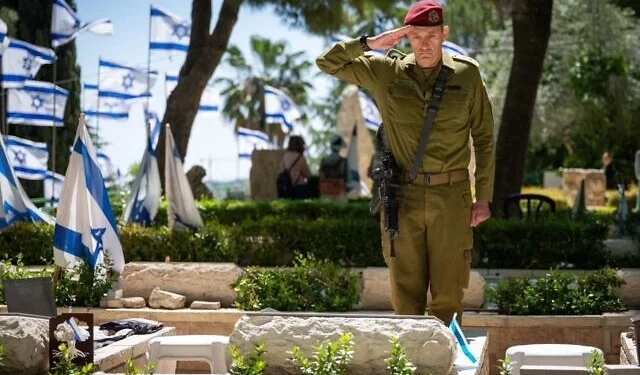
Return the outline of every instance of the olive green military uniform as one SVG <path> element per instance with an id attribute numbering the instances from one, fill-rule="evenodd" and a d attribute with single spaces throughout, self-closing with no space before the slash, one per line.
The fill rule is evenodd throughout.
<path id="1" fill-rule="evenodd" d="M 492 109 L 475 60 L 462 56 L 443 55 L 442 63 L 451 69 L 447 79 L 441 105 L 436 116 L 418 177 L 412 184 L 408 183 L 408 172 L 417 149 L 431 95 L 441 65 L 427 71 L 417 65 L 413 53 L 398 57 L 364 56 L 358 39 L 339 43 L 315 60 L 322 71 L 341 79 L 362 86 L 373 95 L 381 114 L 389 147 L 396 160 L 405 172 L 405 181 L 398 191 L 399 211 L 399 234 L 395 241 L 395 258 L 390 257 L 390 237 L 382 230 L 383 254 L 391 273 L 392 299 L 395 313 L 405 315 L 424 315 L 429 287 L 432 295 L 431 313 L 448 324 L 455 311 L 461 323 L 463 290 L 468 286 L 473 243 L 471 220 L 472 197 L 467 169 L 470 161 L 469 133 L 473 138 L 476 160 L 476 200 L 491 200 L 493 189 L 494 166 Z"/>

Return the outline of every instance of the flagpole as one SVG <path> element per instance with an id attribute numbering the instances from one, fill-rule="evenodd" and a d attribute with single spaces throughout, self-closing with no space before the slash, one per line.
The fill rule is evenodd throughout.
<path id="1" fill-rule="evenodd" d="M 0 55 L 0 94 L 1 98 L 0 103 L 0 113 L 1 111 L 0 128 L 1 132 L 6 136 L 8 132 L 6 121 L 6 91 L 4 88 L 2 76 L 3 75 L 2 70 L 3 64 L 2 55 Z"/>
<path id="2" fill-rule="evenodd" d="M 151 4 L 149 10 L 149 15 L 148 38 L 148 45 L 147 68 L 147 89 L 146 96 L 147 94 L 146 103 L 146 109 L 148 113 L 150 110 L 150 74 L 151 56 L 150 52 L 151 34 Z M 148 140 L 150 136 L 150 126 L 149 122 L 146 118 L 146 113 L 145 116 L 145 120 L 146 140 Z"/>
<path id="3" fill-rule="evenodd" d="M 56 47 L 53 48 L 54 53 L 53 72 L 53 115 L 52 138 L 52 167 L 51 171 L 55 174 L 56 170 L 56 113 L 57 115 L 56 106 L 56 92 L 57 70 L 57 60 Z M 52 208 L 53 206 L 54 188 L 54 184 L 52 182 L 51 186 L 52 200 Z M 63 114 L 63 120 L 64 118 L 64 112 Z"/>
<path id="4" fill-rule="evenodd" d="M 101 57 L 99 54 L 98 78 L 97 83 L 97 97 L 96 118 L 96 135 L 97 137 L 99 133 L 99 129 L 100 109 L 100 71 L 100 67 Z"/>

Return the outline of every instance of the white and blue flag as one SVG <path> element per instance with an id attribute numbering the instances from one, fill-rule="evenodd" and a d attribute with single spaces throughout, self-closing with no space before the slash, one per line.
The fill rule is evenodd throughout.
<path id="1" fill-rule="evenodd" d="M 219 94 L 213 87 L 207 85 L 203 91 L 198 110 L 198 114 L 215 114 L 220 112 L 220 104 L 221 102 Z M 178 83 L 179 77 L 177 72 L 165 72 L 165 94 L 167 99 Z"/>
<path id="2" fill-rule="evenodd" d="M 83 262 L 93 270 L 99 265 L 104 263 L 104 257 L 107 252 L 113 263 L 112 269 L 121 274 L 125 265 L 122 247 L 119 238 L 115 218 L 113 214 L 104 179 L 100 171 L 96 152 L 92 143 L 82 115 L 81 115 L 74 143 L 73 149 L 66 172 L 57 213 L 54 234 L 54 254 L 55 264 L 64 268 L 72 268 L 78 263 Z"/>
<path id="3" fill-rule="evenodd" d="M 0 55 L 2 55 L 4 50 L 5 50 L 8 45 L 7 31 L 7 27 L 6 23 L 2 20 L 0 18 Z"/>
<path id="4" fill-rule="evenodd" d="M 52 46 L 56 48 L 73 40 L 80 32 L 88 31 L 98 35 L 113 35 L 113 26 L 109 18 L 105 18 L 90 22 L 84 23 L 78 18 L 75 11 L 63 0 L 53 0 L 52 14 L 51 31 Z"/>
<path id="5" fill-rule="evenodd" d="M 64 116 L 66 104 L 68 96 L 68 91 L 49 82 L 27 80 L 21 88 L 15 88 L 7 90 L 8 94 L 7 105 L 7 119 L 8 123 L 40 126 L 55 126 L 60 127 L 64 126 Z"/>
<path id="6" fill-rule="evenodd" d="M 280 123 L 283 133 L 287 134 L 293 127 L 294 122 L 301 117 L 301 113 L 297 106 L 286 93 L 274 87 L 265 84 L 264 89 L 265 117 L 268 122 L 273 123 Z"/>
<path id="7" fill-rule="evenodd" d="M 253 150 L 260 149 L 271 149 L 272 147 L 267 134 L 261 131 L 238 127 L 237 135 L 238 149 L 238 158 L 243 159 L 251 159 Z"/>
<path id="8" fill-rule="evenodd" d="M 99 97 L 101 101 L 107 98 L 125 100 L 132 104 L 137 101 L 151 96 L 151 90 L 156 82 L 158 75 L 157 71 L 149 71 L 145 69 L 132 67 L 108 60 L 100 59 L 99 64 L 99 79 L 98 83 Z"/>
<path id="9" fill-rule="evenodd" d="M 165 153 L 165 193 L 168 205 L 168 215 L 169 229 L 177 231 L 196 230 L 204 225 L 196 205 L 192 191 L 183 169 L 181 158 L 172 135 L 171 129 L 168 123 L 165 129 L 166 130 Z"/>
<path id="10" fill-rule="evenodd" d="M 189 21 L 164 9 L 152 5 L 150 11 L 150 33 L 149 50 L 155 53 L 159 52 L 170 55 L 174 53 L 187 53 L 190 40 L 191 26 Z"/>
<path id="11" fill-rule="evenodd" d="M 456 365 L 465 366 L 477 366 L 477 359 L 471 351 L 469 345 L 469 343 L 464 334 L 456 319 L 458 313 L 454 313 L 453 317 L 449 325 L 449 329 L 453 334 L 456 340 L 458 347 L 465 356 L 456 360 Z"/>
<path id="12" fill-rule="evenodd" d="M 60 174 L 48 171 L 44 181 L 43 188 L 44 197 L 47 203 L 44 205 L 47 207 L 57 207 L 60 197 L 64 181 L 64 176 Z"/>
<path id="13" fill-rule="evenodd" d="M 5 136 L 4 139 L 7 150 L 7 155 L 17 177 L 32 180 L 42 180 L 46 178 L 48 171 L 47 167 L 49 155 L 48 148 L 46 143 L 32 141 L 14 136 Z"/>
<path id="14" fill-rule="evenodd" d="M 99 104 L 101 109 L 97 110 L 98 102 L 98 86 L 84 83 L 83 88 L 82 100 L 83 102 L 83 112 L 88 122 L 98 118 L 115 120 L 119 121 L 128 120 L 131 103 L 123 99 L 111 97 L 100 98 Z"/>
<path id="15" fill-rule="evenodd" d="M 0 230 L 10 226 L 16 222 L 20 221 L 31 222 L 44 222 L 53 225 L 54 221 L 51 216 L 39 210 L 31 201 L 24 191 L 11 166 L 8 158 L 5 144 L 1 135 L 0 138 Z"/>
<path id="16" fill-rule="evenodd" d="M 456 44 L 449 41 L 445 41 L 443 44 L 442 48 L 443 50 L 451 55 L 458 55 L 469 56 L 468 52 L 462 47 Z"/>
<path id="17" fill-rule="evenodd" d="M 109 156 L 103 152 L 98 151 L 96 155 L 97 157 L 98 165 L 105 181 L 107 187 L 110 187 L 116 184 L 118 176 L 117 173 L 117 168 L 113 164 Z"/>
<path id="18" fill-rule="evenodd" d="M 6 37 L 9 42 L 8 46 L 2 56 L 2 88 L 19 88 L 23 86 L 25 82 L 34 78 L 43 64 L 52 64 L 56 58 L 54 51 L 50 49 L 41 47 L 25 42 Z"/>
<path id="19" fill-rule="evenodd" d="M 131 194 L 127 202 L 122 218 L 125 223 L 138 223 L 145 226 L 151 226 L 158 210 L 161 196 L 161 181 L 157 162 L 156 147 L 157 137 L 160 131 L 160 121 L 158 120 L 153 127 L 140 165 L 140 168 L 135 178 Z M 147 112 L 147 119 L 157 118 L 154 112 Z"/>
<path id="20" fill-rule="evenodd" d="M 382 119 L 379 111 L 374 101 L 369 97 L 361 91 L 358 91 L 359 102 L 365 126 L 370 130 L 377 131 L 379 127 L 382 123 Z"/>

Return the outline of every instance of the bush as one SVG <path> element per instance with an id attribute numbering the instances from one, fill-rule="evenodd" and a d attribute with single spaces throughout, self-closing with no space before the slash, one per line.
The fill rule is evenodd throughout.
<path id="1" fill-rule="evenodd" d="M 335 265 L 330 262 L 317 260 L 312 256 L 305 257 L 297 256 L 293 268 L 268 268 L 248 267 L 243 275 L 231 285 L 237 293 L 235 306 L 244 310 L 259 310 L 267 308 L 283 311 L 292 311 L 337 312 L 351 310 L 358 302 L 359 297 L 357 277 L 348 270 Z"/>
<path id="2" fill-rule="evenodd" d="M 601 314 L 607 312 L 618 312 L 624 310 L 624 304 L 613 294 L 613 289 L 621 286 L 624 282 L 612 268 L 579 275 L 556 271 L 550 272 L 543 277 L 535 279 L 530 279 L 526 277 L 505 279 L 500 281 L 497 286 L 488 288 L 487 297 L 498 305 L 501 313 L 513 315 L 578 315 Z"/>
<path id="3" fill-rule="evenodd" d="M 353 336 L 351 333 L 343 333 L 337 341 L 321 345 L 317 347 L 312 358 L 308 358 L 303 355 L 299 347 L 292 348 L 292 361 L 301 374 L 306 375 L 347 375 L 347 367 L 353 359 L 353 348 L 354 344 L 352 340 Z"/>
<path id="4" fill-rule="evenodd" d="M 132 225 L 120 227 L 119 232 L 126 261 L 164 261 L 168 256 L 171 261 L 192 262 L 232 262 L 244 266 L 292 266 L 295 252 L 312 255 L 346 267 L 385 266 L 381 248 L 381 233 L 377 218 L 364 212 L 361 217 L 350 216 L 342 217 L 319 216 L 313 220 L 292 216 L 267 216 L 225 225 L 214 220 L 207 221 L 203 229 L 195 233 L 172 232 L 166 227 L 148 228 Z M 537 221 L 492 218 L 474 230 L 474 268 L 513 268 L 542 269 L 571 267 L 579 269 L 598 269 L 604 266 L 619 267 L 629 264 L 626 260 L 611 259 L 601 242 L 607 238 L 608 227 L 615 222 L 615 214 L 593 213 L 579 220 L 572 220 L 566 210 Z M 45 225 L 22 224 L 8 227 L 0 236 L 0 259 L 8 259 L 22 252 L 24 264 L 39 265 L 51 263 L 53 227 Z M 631 221 L 640 224 L 640 214 L 632 214 Z M 328 206 L 324 203 L 315 205 L 317 209 Z"/>
<path id="5" fill-rule="evenodd" d="M 591 215 L 579 220 L 573 220 L 565 213 L 559 213 L 541 220 L 514 220 L 494 219 L 483 224 L 476 230 L 474 240 L 475 266 L 483 268 L 505 268 L 538 269 L 560 268 L 597 269 L 609 264 L 613 263 L 603 243 L 608 233 L 608 223 L 598 215 Z"/>
<path id="6" fill-rule="evenodd" d="M 55 301 L 57 306 L 69 306 L 98 307 L 100 301 L 107 293 L 110 289 L 114 279 L 108 276 L 104 277 L 94 277 L 94 271 L 83 264 L 78 264 L 73 270 L 61 269 L 55 287 L 54 293 Z M 53 277 L 54 266 L 47 266 L 39 270 L 30 270 L 25 267 L 20 253 L 14 263 L 7 261 L 0 262 L 0 281 L 5 280 L 13 280 L 40 277 Z M 110 267 L 110 260 L 105 258 L 105 265 L 98 266 L 95 274 L 102 275 L 106 275 L 106 269 Z M 0 282 L 0 303 L 5 303 L 3 287 L 3 283 Z"/>

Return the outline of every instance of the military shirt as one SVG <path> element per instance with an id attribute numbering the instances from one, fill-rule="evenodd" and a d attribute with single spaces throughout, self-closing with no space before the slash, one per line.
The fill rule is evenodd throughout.
<path id="1" fill-rule="evenodd" d="M 406 171 L 410 170 L 413 158 L 417 149 L 433 88 L 442 63 L 450 69 L 441 104 L 436 116 L 423 158 L 421 172 L 436 173 L 468 168 L 471 155 L 468 138 L 471 133 L 476 159 L 475 188 L 477 200 L 492 200 L 495 164 L 492 107 L 475 60 L 462 56 L 452 56 L 444 52 L 441 64 L 430 70 L 419 68 L 413 54 L 394 58 L 387 56 L 365 56 L 358 39 L 338 43 L 328 51 L 317 58 L 316 63 L 319 69 L 342 80 L 358 85 L 366 89 L 373 95 L 381 115 L 389 148 L 399 165 Z"/>

